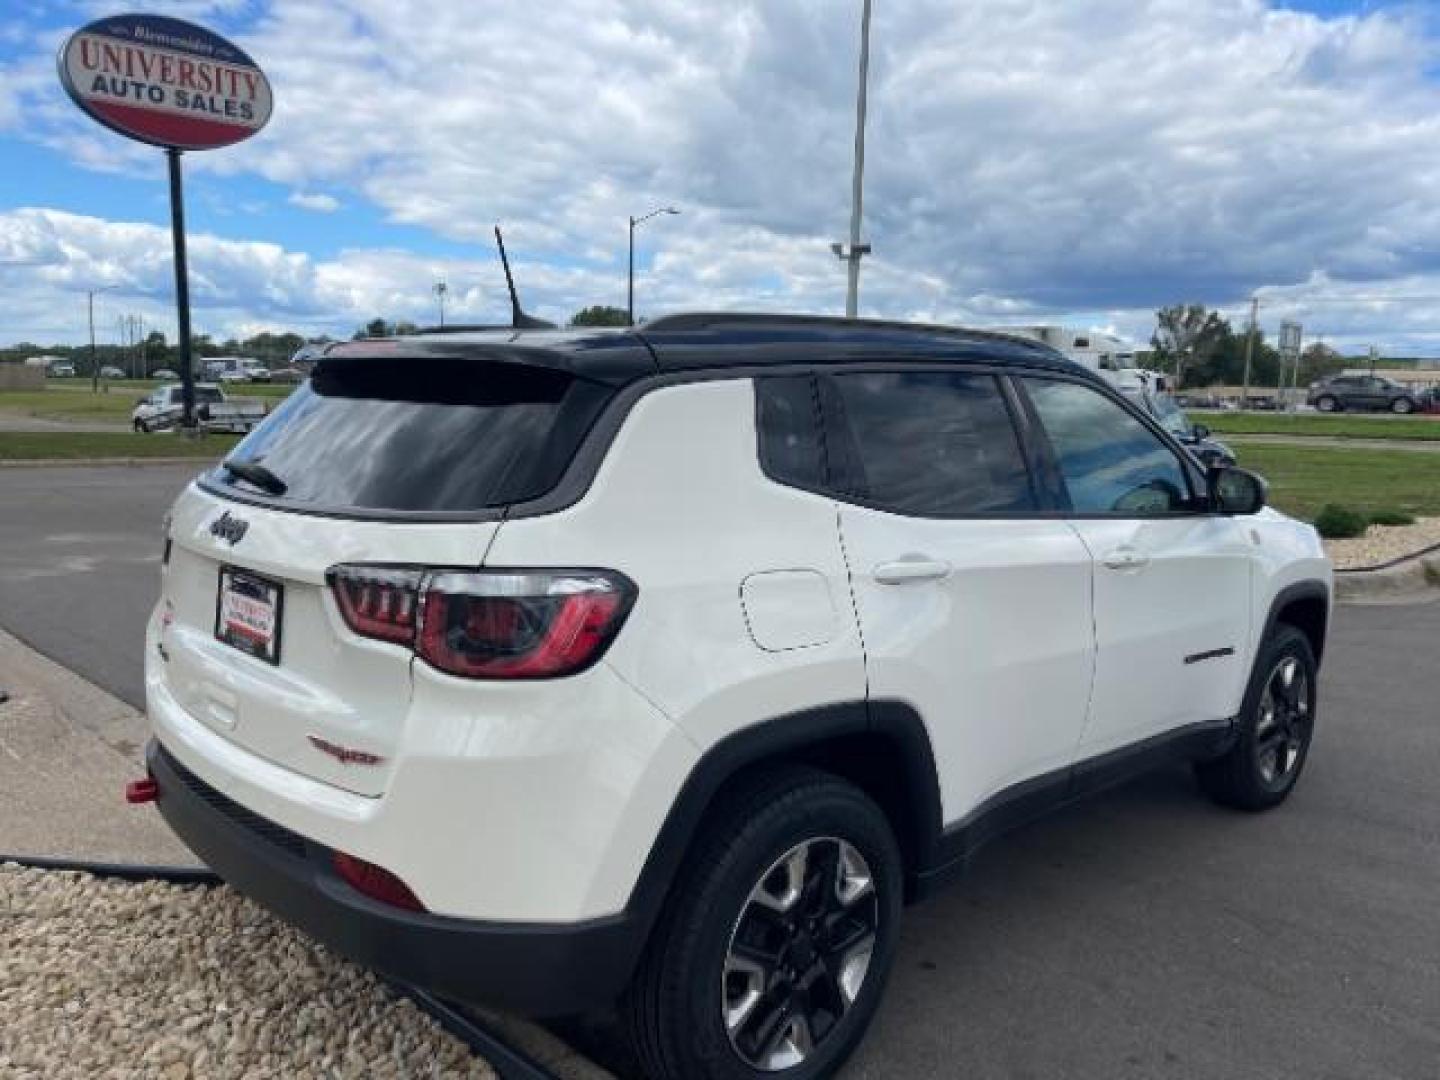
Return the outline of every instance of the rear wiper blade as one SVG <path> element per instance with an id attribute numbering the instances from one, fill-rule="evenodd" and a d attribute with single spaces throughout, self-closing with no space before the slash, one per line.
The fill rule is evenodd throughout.
<path id="1" fill-rule="evenodd" d="M 222 467 L 233 475 L 259 488 L 266 493 L 277 496 L 284 495 L 288 488 L 288 484 L 266 467 L 256 461 L 228 459 L 222 462 Z"/>

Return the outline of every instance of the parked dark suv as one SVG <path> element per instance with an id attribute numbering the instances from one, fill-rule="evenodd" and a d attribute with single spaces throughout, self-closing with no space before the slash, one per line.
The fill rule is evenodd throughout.
<path id="1" fill-rule="evenodd" d="M 1311 384 L 1307 401 L 1319 411 L 1330 412 L 1349 410 L 1391 411 L 1400 415 L 1418 411 L 1418 402 L 1414 393 L 1402 385 L 1386 378 L 1372 375 L 1337 375 Z"/>

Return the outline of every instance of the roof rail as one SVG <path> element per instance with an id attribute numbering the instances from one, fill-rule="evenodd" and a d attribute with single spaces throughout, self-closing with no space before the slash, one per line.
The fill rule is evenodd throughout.
<path id="1" fill-rule="evenodd" d="M 515 328 L 509 324 L 444 324 L 446 325 L 418 327 L 411 334 L 405 336 L 491 331 L 500 331 L 513 332 Z"/>
<path id="2" fill-rule="evenodd" d="M 803 327 L 807 326 L 908 331 L 971 338 L 986 338 L 1017 342 L 1049 351 L 1049 347 L 1033 339 L 1001 330 L 979 329 L 949 325 L 891 320 L 856 318 L 799 313 L 739 312 L 683 312 L 654 318 L 636 328 L 642 333 L 699 331 L 729 327 Z"/>

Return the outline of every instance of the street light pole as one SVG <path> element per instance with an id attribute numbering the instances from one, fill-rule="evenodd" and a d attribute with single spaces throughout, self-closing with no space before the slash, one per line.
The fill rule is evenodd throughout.
<path id="1" fill-rule="evenodd" d="M 654 210 L 638 218 L 632 215 L 628 217 L 629 229 L 628 258 L 627 291 L 627 321 L 630 326 L 635 326 L 634 299 L 634 239 L 636 227 L 654 217 L 661 214 L 678 215 L 679 211 L 672 207 L 662 207 Z"/>

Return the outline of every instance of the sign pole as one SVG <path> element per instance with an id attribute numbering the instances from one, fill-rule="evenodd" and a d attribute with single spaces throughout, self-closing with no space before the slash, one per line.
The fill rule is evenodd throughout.
<path id="1" fill-rule="evenodd" d="M 210 150 L 232 145 L 256 134 L 269 120 L 274 106 L 270 84 L 257 63 L 240 48 L 201 26 L 171 17 L 130 13 L 99 18 L 75 31 L 61 47 L 56 63 L 62 86 L 78 107 L 102 125 L 135 140 L 166 150 L 172 223 L 182 401 L 181 429 L 193 433 L 196 428 L 195 377 L 191 335 L 181 160 L 183 150 Z"/>
<path id="2" fill-rule="evenodd" d="M 180 372 L 182 387 L 182 427 L 187 431 L 193 430 L 195 425 L 195 385 L 191 347 L 190 312 L 182 182 L 181 150 L 167 147 L 166 154 L 168 163 L 177 304 Z"/>

